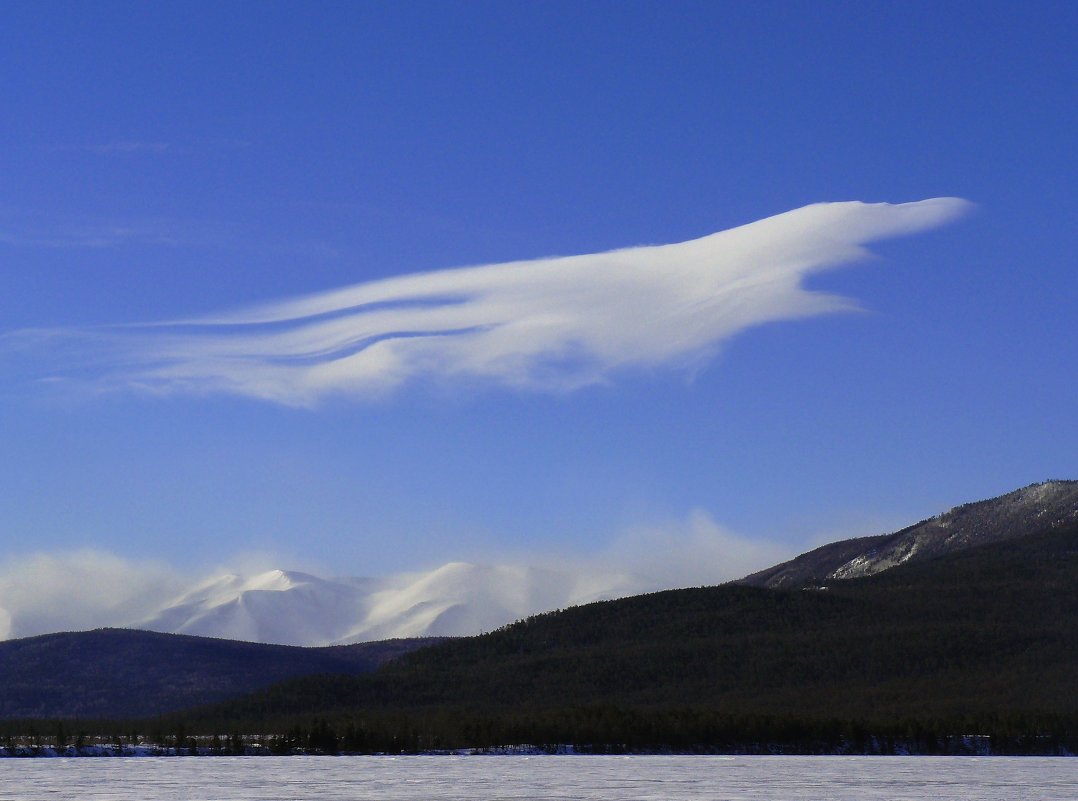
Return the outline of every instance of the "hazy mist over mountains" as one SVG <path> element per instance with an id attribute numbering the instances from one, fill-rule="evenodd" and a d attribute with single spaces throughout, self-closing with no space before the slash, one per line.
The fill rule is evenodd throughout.
<path id="1" fill-rule="evenodd" d="M 684 519 L 649 528 L 629 529 L 603 549 L 571 553 L 490 555 L 490 560 L 454 560 L 423 570 L 390 573 L 372 577 L 327 576 L 326 568 L 278 569 L 292 561 L 281 557 L 259 558 L 254 563 L 186 574 L 165 563 L 134 559 L 105 551 L 85 550 L 11 558 L 0 564 L 0 639 L 110 627 L 124 627 L 272 643 L 315 646 L 402 637 L 470 635 L 488 631 L 530 614 L 660 589 L 716 584 L 743 576 L 791 555 L 789 548 L 732 534 L 699 509 Z"/>
<path id="2" fill-rule="evenodd" d="M 231 575 L 203 584 L 160 612 L 133 625 L 150 630 L 298 645 L 341 644 L 404 637 L 471 635 L 484 632 L 539 612 L 664 589 L 652 579 L 626 574 L 509 566 L 488 566 L 455 562 L 426 573 L 405 574 L 379 579 L 323 579 L 303 573 L 275 570 L 248 578 Z M 877 573 L 898 565 L 1011 538 L 1078 519 L 1078 481 L 1051 481 L 1026 487 L 993 499 L 965 504 L 892 534 L 834 543 L 749 577 L 746 582 L 769 586 L 800 586 L 818 579 L 831 580 Z M 832 558 L 837 549 L 843 557 Z"/>
<path id="3" fill-rule="evenodd" d="M 409 637 L 470 635 L 484 632 L 537 612 L 632 594 L 654 588 L 645 579 L 618 574 L 586 575 L 576 572 L 514 566 L 491 566 L 452 562 L 429 572 L 402 574 L 381 578 L 347 578 L 325 579 L 301 572 L 274 570 L 250 577 L 226 575 L 200 585 L 169 606 L 131 625 L 135 628 L 270 643 L 317 646 Z"/>
<path id="4" fill-rule="evenodd" d="M 451 562 L 431 570 L 368 578 L 346 577 L 324 578 L 305 572 L 276 569 L 244 575 L 229 573 L 182 585 L 174 575 L 156 574 L 151 567 L 132 574 L 130 565 L 103 563 L 93 580 L 87 579 L 87 592 L 117 599 L 111 608 L 97 608 L 95 617 L 74 617 L 62 603 L 59 611 L 19 608 L 9 600 L 28 596 L 11 571 L 0 577 L 0 596 L 13 611 L 3 610 L 6 639 L 56 631 L 114 626 L 285 645 L 320 646 L 414 637 L 475 635 L 537 613 L 679 586 L 722 583 L 750 573 L 742 582 L 767 587 L 798 587 L 875 573 L 900 565 L 1078 520 L 1078 481 L 1052 481 L 1031 485 L 996 498 L 962 505 L 897 532 L 834 542 L 760 571 L 758 566 L 774 556 L 774 550 L 742 551 L 740 561 L 730 556 L 745 545 L 700 517 L 689 534 L 671 542 L 672 554 L 665 565 L 656 559 L 648 573 L 627 568 L 646 565 L 625 555 L 635 546 L 631 537 L 621 543 L 621 554 L 545 567 Z M 65 597 L 35 583 L 38 607 L 47 606 L 49 594 L 79 600 L 71 589 Z M 695 559 L 701 563 L 696 575 L 686 571 L 683 562 Z"/>

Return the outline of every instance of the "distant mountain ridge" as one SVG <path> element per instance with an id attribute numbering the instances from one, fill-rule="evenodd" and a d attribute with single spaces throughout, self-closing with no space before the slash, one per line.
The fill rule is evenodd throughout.
<path id="1" fill-rule="evenodd" d="M 51 634 L 0 642 L 0 719 L 40 717 L 95 718 L 147 717 L 180 708 L 224 700 L 288 678 L 318 674 L 353 675 L 367 673 L 411 650 L 438 642 L 435 638 L 403 640 L 323 648 L 308 648 L 119 629 L 101 629 L 92 631 Z"/>
<path id="2" fill-rule="evenodd" d="M 203 583 L 165 607 L 129 624 L 131 628 L 268 643 L 314 646 L 430 636 L 466 636 L 488 631 L 532 614 L 661 589 L 657 584 L 641 577 L 615 573 L 587 574 L 580 571 L 451 562 L 434 570 L 376 578 L 323 578 L 295 571 L 273 570 L 253 576 L 225 575 Z M 1078 481 L 1050 481 L 1034 484 L 993 499 L 965 504 L 896 532 L 831 543 L 741 579 L 738 583 L 771 588 L 819 586 L 833 580 L 871 575 L 904 564 L 1010 538 L 1078 520 Z"/>
<path id="3" fill-rule="evenodd" d="M 579 571 L 452 562 L 428 572 L 407 573 L 378 578 L 323 578 L 296 571 L 273 570 L 253 576 L 224 575 L 204 582 L 162 608 L 128 624 L 131 628 L 256 642 L 306 646 L 319 646 L 427 636 L 464 636 L 489 631 L 531 614 L 660 589 L 645 578 L 614 573 L 586 575 Z M 896 532 L 831 543 L 741 579 L 739 583 L 772 588 L 818 586 L 837 579 L 871 575 L 903 563 L 924 559 L 1078 520 L 1078 481 L 1047 481 L 988 500 L 965 504 Z"/>
<path id="4" fill-rule="evenodd" d="M 869 576 L 909 562 L 915 562 L 957 552 L 971 547 L 1009 540 L 1078 521 L 1078 481 L 1053 480 L 1034 484 L 991 499 L 964 504 L 891 534 L 865 537 L 830 543 L 785 562 L 747 576 L 736 583 L 777 589 L 824 585 L 829 581 Z"/>
<path id="5" fill-rule="evenodd" d="M 584 575 L 580 572 L 508 565 L 481 565 L 453 561 L 430 572 L 402 574 L 381 578 L 348 578 L 326 579 L 295 571 L 273 570 L 250 577 L 226 575 L 204 582 L 159 611 L 130 624 L 130 628 L 259 642 L 307 646 L 337 645 L 400 638 L 471 635 L 490 630 L 530 614 L 656 589 L 640 578 L 614 573 Z"/>
<path id="6" fill-rule="evenodd" d="M 323 711 L 441 709 L 446 721 L 456 721 L 455 705 L 502 715 L 514 709 L 574 708 L 593 704 L 698 706 L 750 714 L 830 714 L 841 707 L 852 716 L 887 709 L 896 714 L 962 714 L 965 708 L 1016 714 L 1078 714 L 1072 682 L 1078 665 L 1078 634 L 1072 610 L 1078 607 L 1078 481 L 1040 483 L 993 499 L 964 505 L 893 534 L 832 543 L 748 580 L 713 587 L 661 592 L 547 612 L 483 636 L 451 641 L 396 641 L 324 648 L 303 648 L 117 629 L 40 636 L 0 643 L 0 718 L 43 717 L 118 718 L 149 715 L 265 691 L 204 713 L 221 725 Z M 241 609 L 300 590 L 322 599 L 318 578 L 273 570 L 254 579 L 223 577 L 188 594 L 192 608 L 233 592 Z M 507 572 L 496 584 L 515 598 L 537 600 Z M 477 575 L 466 564 L 446 572 L 454 587 Z M 426 606 L 401 604 L 421 616 Z M 421 582 L 419 599 L 434 591 Z"/>
<path id="7" fill-rule="evenodd" d="M 1072 754 L 1078 752 L 1078 622 L 1078 522 L 1071 522 L 900 564 L 864 577 L 830 581 L 826 588 L 766 588 L 733 584 L 667 591 L 586 605 L 532 617 L 483 636 L 453 640 L 413 652 L 365 677 L 301 677 L 215 707 L 189 711 L 177 719 L 210 732 L 237 725 L 253 731 L 273 720 L 278 732 L 326 719 L 350 751 L 389 751 L 496 746 L 507 743 L 571 743 L 599 749 L 743 753 L 1010 753 Z"/>

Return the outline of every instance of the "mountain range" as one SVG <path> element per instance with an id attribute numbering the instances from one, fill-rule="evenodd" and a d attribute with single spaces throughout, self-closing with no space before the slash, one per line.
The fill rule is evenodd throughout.
<path id="1" fill-rule="evenodd" d="M 203 583 L 150 616 L 130 624 L 130 628 L 258 642 L 306 646 L 324 646 L 400 638 L 471 635 L 491 630 L 514 620 L 546 610 L 632 594 L 656 588 L 643 579 L 614 573 L 586 575 L 576 571 L 502 565 L 492 566 L 453 562 L 426 573 L 400 574 L 383 578 L 348 578 L 326 579 L 295 571 L 272 570 L 252 577 L 226 575 Z"/>
<path id="2" fill-rule="evenodd" d="M 663 589 L 647 578 L 617 573 L 593 573 L 503 565 L 495 566 L 453 562 L 426 573 L 408 573 L 382 578 L 349 578 L 325 579 L 301 572 L 274 570 L 251 577 L 228 575 L 203 583 L 157 612 L 129 624 L 130 628 L 289 645 L 322 646 L 397 638 L 475 635 L 540 612 Z M 1026 487 L 996 498 L 963 505 L 894 533 L 832 543 L 742 579 L 742 583 L 773 588 L 821 584 L 829 580 L 870 575 L 906 562 L 921 560 L 1078 519 L 1078 481 L 1050 481 Z"/>
<path id="3" fill-rule="evenodd" d="M 590 569 L 576 565 L 551 568 L 452 562 L 425 572 L 402 573 L 375 578 L 325 578 L 294 570 L 272 570 L 252 575 L 218 575 L 158 601 L 154 593 L 144 593 L 139 605 L 116 606 L 97 625 L 255 642 L 315 647 L 402 638 L 475 635 L 545 611 L 665 589 L 669 586 L 643 575 Z M 1016 533 L 1078 519 L 1078 481 L 1049 481 L 1020 489 L 997 498 L 961 506 L 893 533 L 834 542 L 741 579 L 744 584 L 774 588 L 825 584 L 830 580 L 869 575 L 896 565 L 1010 537 Z M 8 624 L 0 629 L 14 636 L 59 630 L 24 621 L 17 610 L 11 615 L 0 609 Z M 725 577 L 719 565 L 715 575 Z"/>
<path id="4" fill-rule="evenodd" d="M 599 751 L 674 750 L 764 753 L 1001 753 L 1073 754 L 1078 752 L 1078 620 L 1078 521 L 1035 515 L 1040 524 L 980 543 L 969 539 L 929 556 L 914 556 L 872 574 L 776 588 L 735 584 L 666 591 L 585 605 L 531 617 L 480 637 L 454 639 L 410 652 L 366 675 L 299 677 L 230 701 L 172 716 L 170 725 L 209 733 L 230 727 L 277 732 L 273 747 L 388 751 L 491 747 L 507 743 L 567 743 Z"/>
<path id="5" fill-rule="evenodd" d="M 592 703 L 705 705 L 748 711 L 796 709 L 817 714 L 833 712 L 988 709 L 999 703 L 1014 711 L 1078 710 L 1073 688 L 1078 630 L 1070 610 L 1078 607 L 1078 481 L 1052 481 L 958 508 L 892 534 L 834 543 L 726 586 L 659 592 L 536 615 L 481 637 L 444 641 L 416 640 L 316 648 L 298 648 L 184 635 L 112 630 L 50 635 L 0 642 L 0 717 L 122 717 L 147 715 L 236 697 L 262 689 L 256 700 L 202 714 L 207 719 L 282 720 L 303 710 L 453 708 L 531 708 Z M 348 581 L 324 582 L 314 577 L 275 571 L 250 581 L 231 577 L 202 586 L 175 605 L 176 621 L 225 621 L 247 636 L 287 631 L 303 620 L 297 608 L 319 616 L 334 612 L 333 603 L 351 604 Z M 414 583 L 415 595 L 382 611 L 376 603 L 347 608 L 364 612 L 373 632 L 377 621 L 410 614 L 418 627 L 465 613 L 467 594 L 430 604 L 430 596 L 489 576 L 475 566 L 463 565 Z M 494 571 L 502 602 L 542 604 L 548 575 Z M 326 638 L 342 631 L 319 623 L 313 629 Z M 572 591 L 597 591 L 602 582 Z M 280 628 L 266 628 L 277 615 Z"/>

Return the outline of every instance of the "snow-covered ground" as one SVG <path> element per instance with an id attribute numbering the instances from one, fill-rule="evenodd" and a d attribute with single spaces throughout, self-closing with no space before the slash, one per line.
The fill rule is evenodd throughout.
<path id="1" fill-rule="evenodd" d="M 878 801 L 998 801 L 1002 799 L 1037 799 L 1041 801 L 1074 801 L 1074 765 L 1067 758 L 1003 757 L 655 756 L 461 756 L 277 757 L 205 759 L 195 758 L 138 759 L 5 760 L 3 797 L 112 801 L 137 797 L 146 801 L 184 801 L 196 799 L 288 801 L 300 797 L 320 801 L 458 801 L 462 799 L 590 799 L 629 798 L 641 801 L 695 801 L 699 799 Z"/>

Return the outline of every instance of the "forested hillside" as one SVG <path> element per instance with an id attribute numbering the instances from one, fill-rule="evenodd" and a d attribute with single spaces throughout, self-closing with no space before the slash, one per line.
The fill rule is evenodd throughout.
<path id="1" fill-rule="evenodd" d="M 368 676 L 307 678 L 284 683 L 241 700 L 187 715 L 188 724 L 209 729 L 240 725 L 263 731 L 289 731 L 320 718 L 364 747 L 485 745 L 510 740 L 639 744 L 729 743 L 750 736 L 798 743 L 835 741 L 874 732 L 919 732 L 929 743 L 946 734 L 993 733 L 999 738 L 1063 741 L 1076 735 L 1078 655 L 1078 524 L 1019 539 L 998 542 L 814 590 L 775 590 L 733 585 L 664 592 L 539 615 L 490 634 L 416 651 Z"/>
<path id="2" fill-rule="evenodd" d="M 357 674 L 369 672 L 398 655 L 437 640 L 403 640 L 324 648 L 302 648 L 120 629 L 103 629 L 94 631 L 53 634 L 0 642 L 0 718 L 80 718 L 132 717 L 152 715 L 233 697 L 287 678 L 318 673 Z"/>

